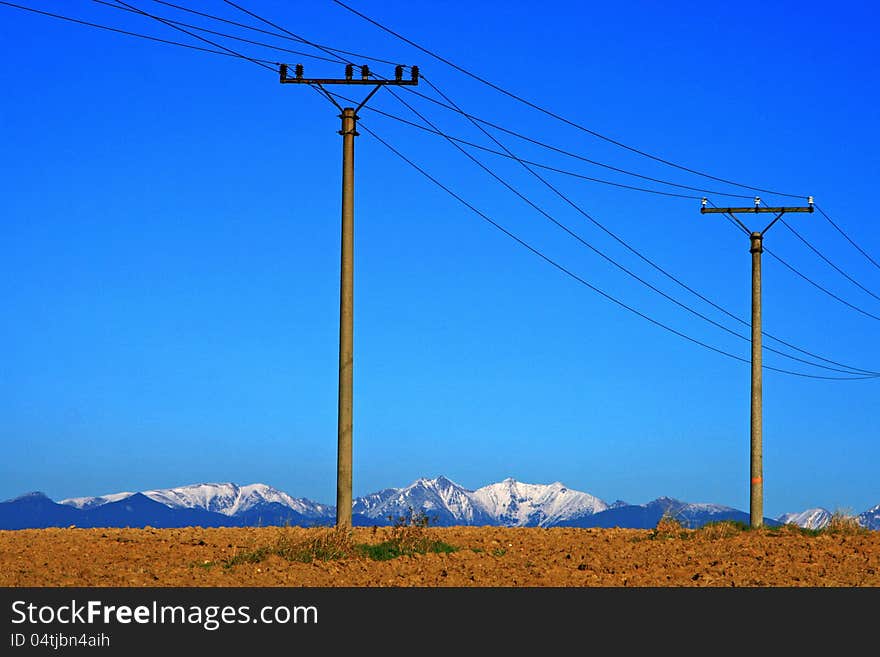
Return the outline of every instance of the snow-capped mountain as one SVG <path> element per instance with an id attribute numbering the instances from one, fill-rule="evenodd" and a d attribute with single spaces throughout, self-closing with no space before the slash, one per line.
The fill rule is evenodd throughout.
<path id="1" fill-rule="evenodd" d="M 306 518 L 321 518 L 333 515 L 333 508 L 302 498 L 294 498 L 283 492 L 264 484 L 258 483 L 241 486 L 231 483 L 200 483 L 173 488 L 142 491 L 143 495 L 170 508 L 187 509 L 200 509 L 228 516 L 239 516 L 266 506 L 276 504 L 289 509 Z M 72 498 L 63 500 L 59 503 L 82 509 L 89 509 L 125 499 L 135 493 L 126 492 L 94 497 Z"/>
<path id="2" fill-rule="evenodd" d="M 422 512 L 427 516 L 432 525 L 444 526 L 461 524 L 466 525 L 479 525 L 498 524 L 493 516 L 485 511 L 474 497 L 474 492 L 466 489 L 445 477 L 441 476 L 433 479 L 420 478 L 405 488 L 386 489 L 378 493 L 356 499 L 353 508 L 353 512 L 362 514 L 368 518 L 383 521 L 394 521 L 401 517 L 406 518 L 410 512 Z"/>
<path id="3" fill-rule="evenodd" d="M 880 505 L 878 505 L 858 515 L 857 517 L 860 524 L 865 527 L 872 530 L 880 530 Z"/>
<path id="4" fill-rule="evenodd" d="M 826 526 L 831 518 L 831 514 L 828 510 L 819 507 L 808 509 L 799 513 L 787 513 L 780 516 L 777 520 L 783 524 L 793 524 L 806 529 L 820 529 Z"/>
<path id="5" fill-rule="evenodd" d="M 748 523 L 749 515 L 742 511 L 722 505 L 702 503 L 689 503 L 668 497 L 660 497 L 646 504 L 636 505 L 617 502 L 604 510 L 598 512 L 580 516 L 575 516 L 556 522 L 557 526 L 588 528 L 593 527 L 611 528 L 613 527 L 647 529 L 655 527 L 662 517 L 675 518 L 683 527 L 698 528 L 710 522 L 726 521 L 730 520 Z M 766 517 L 764 522 L 769 525 L 779 523 Z"/>
<path id="6" fill-rule="evenodd" d="M 521 483 L 510 477 L 500 482 L 482 487 L 472 493 L 472 498 L 496 524 L 507 526 L 552 526 L 568 519 L 592 514 L 606 510 L 609 506 L 603 501 L 587 493 L 571 490 L 558 481 L 549 485 Z"/>
<path id="7" fill-rule="evenodd" d="M 83 510 L 93 508 L 125 499 L 135 494 L 134 492 L 121 492 L 102 496 L 70 498 L 61 501 L 58 503 L 74 507 Z"/>
<path id="8" fill-rule="evenodd" d="M 548 484 L 523 483 L 511 478 L 470 490 L 443 476 L 419 479 L 405 487 L 385 489 L 353 500 L 353 525 L 390 525 L 412 514 L 424 514 L 432 526 L 464 525 L 654 528 L 661 517 L 674 516 L 685 526 L 697 528 L 710 521 L 731 520 L 749 523 L 748 513 L 729 507 L 712 504 L 694 504 L 663 496 L 640 506 L 618 500 L 610 504 L 588 493 L 570 489 L 559 482 Z M 81 527 L 141 526 L 168 527 L 189 526 L 334 525 L 336 507 L 293 496 L 265 484 L 201 483 L 171 488 L 64 499 L 59 503 L 36 493 L 0 503 L 0 529 L 75 525 Z M 798 513 L 787 513 L 776 519 L 764 518 L 766 525 L 792 523 L 815 530 L 824 527 L 832 516 L 826 509 L 814 508 Z M 858 515 L 858 522 L 869 529 L 880 530 L 880 504 Z"/>
<path id="9" fill-rule="evenodd" d="M 558 482 L 549 485 L 521 483 L 512 478 L 474 490 L 467 489 L 442 476 L 432 479 L 423 478 L 404 488 L 392 488 L 355 500 L 354 512 L 376 520 L 385 520 L 405 517 L 410 510 L 424 513 L 434 525 L 550 526 L 570 517 L 586 515 L 607 509 L 607 504 L 592 495 L 570 489 Z"/>

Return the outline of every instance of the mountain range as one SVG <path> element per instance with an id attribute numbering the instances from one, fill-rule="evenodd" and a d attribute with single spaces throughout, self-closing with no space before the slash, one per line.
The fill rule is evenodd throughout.
<path id="1" fill-rule="evenodd" d="M 445 477 L 420 478 L 406 487 L 385 489 L 353 500 L 353 523 L 357 526 L 390 525 L 415 513 L 424 514 L 431 526 L 587 527 L 653 528 L 664 515 L 676 517 L 685 526 L 695 528 L 712 521 L 731 520 L 749 523 L 749 513 L 730 507 L 701 503 L 690 503 L 663 496 L 645 504 L 630 504 L 619 500 L 610 504 L 590 494 L 568 488 L 560 482 L 548 484 L 523 483 L 511 478 L 470 491 Z M 63 499 L 57 502 L 37 491 L 0 503 L 0 529 L 15 529 L 76 526 L 81 527 L 120 527 L 249 526 L 270 525 L 327 526 L 335 524 L 335 507 L 292 496 L 265 484 L 203 483 L 172 488 Z M 833 516 L 828 510 L 817 508 L 764 519 L 766 525 L 794 524 L 814 530 L 825 526 Z M 859 524 L 870 529 L 880 529 L 880 504 L 858 515 Z"/>

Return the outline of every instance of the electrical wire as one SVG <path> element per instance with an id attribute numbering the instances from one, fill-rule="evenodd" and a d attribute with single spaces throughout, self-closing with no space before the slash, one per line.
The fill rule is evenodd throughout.
<path id="1" fill-rule="evenodd" d="M 365 60 L 392 65 L 397 65 L 397 63 L 391 61 L 324 45 L 315 44 L 302 38 L 288 34 L 287 35 L 266 30 L 189 8 L 163 0 L 152 0 L 152 1 L 181 11 L 190 13 L 245 29 L 261 33 L 283 39 L 314 46 L 326 51 L 332 51 L 335 55 L 336 53 L 349 55 Z M 327 61 L 339 61 L 338 57 L 337 59 Z"/>
<path id="2" fill-rule="evenodd" d="M 829 223 L 833 227 L 855 248 L 876 267 L 880 270 L 880 264 L 866 252 L 857 244 L 818 206 L 814 204 L 814 206 L 823 216 Z"/>
<path id="3" fill-rule="evenodd" d="M 744 363 L 751 363 L 749 360 L 710 345 L 677 330 L 649 316 L 590 283 L 511 232 L 474 206 L 404 155 L 361 122 L 359 127 L 371 135 L 392 152 L 437 186 L 457 200 L 485 221 L 532 253 L 571 278 L 612 302 L 661 328 L 686 340 L 712 351 Z M 777 368 L 764 365 L 763 369 L 808 378 L 830 380 L 859 380 L 877 377 L 869 376 L 835 377 L 814 375 Z"/>
<path id="4" fill-rule="evenodd" d="M 681 184 L 640 174 L 587 158 L 583 156 L 529 137 L 517 132 L 464 112 L 459 108 L 453 105 L 444 103 L 410 88 L 406 88 L 409 92 L 419 96 L 428 101 L 460 114 L 471 121 L 477 121 L 495 129 L 500 130 L 536 145 L 579 160 L 626 175 L 682 189 L 715 195 L 721 195 L 742 198 L 753 198 L 750 196 L 733 194 L 691 186 Z M 227 4 L 252 17 L 270 26 L 287 34 L 298 42 L 310 45 L 334 56 L 342 63 L 353 64 L 351 60 L 340 57 L 335 53 L 345 53 L 345 51 L 324 46 L 315 43 L 257 14 L 230 0 L 222 0 Z M 180 9 L 180 5 L 174 5 L 163 0 L 153 0 Z M 211 16 L 197 11 L 200 15 Z"/>
<path id="5" fill-rule="evenodd" d="M 169 19 L 168 17 L 158 17 L 164 22 L 179 26 L 188 28 L 222 37 L 268 48 L 278 51 L 329 62 L 336 62 L 337 60 L 296 50 L 289 49 L 259 41 L 252 40 L 186 23 Z M 115 9 L 135 14 L 139 14 L 140 12 L 113 3 L 106 0 L 93 0 L 93 2 Z"/>
<path id="6" fill-rule="evenodd" d="M 262 62 L 242 54 L 232 49 L 200 36 L 189 31 L 184 28 L 175 25 L 165 20 L 147 12 L 141 10 L 121 0 L 114 0 L 119 4 L 145 16 L 164 24 L 178 31 L 182 32 L 209 44 L 248 60 L 259 66 L 275 71 L 273 67 L 269 66 Z"/>
<path id="7" fill-rule="evenodd" d="M 738 187 L 784 197 L 804 198 L 805 195 L 783 193 L 765 189 L 718 177 L 684 166 L 646 152 L 618 141 L 566 118 L 501 87 L 482 77 L 460 66 L 407 38 L 375 20 L 356 10 L 340 0 L 332 0 L 338 5 L 404 42 L 466 75 L 513 99 L 566 124 L 607 142 L 624 149 L 671 167 L 702 177 Z"/>
<path id="8" fill-rule="evenodd" d="M 852 283 L 874 298 L 880 301 L 880 297 L 861 284 L 844 271 L 823 254 L 788 223 L 784 219 L 780 219 L 780 222 L 811 250 L 830 266 Z"/>
<path id="9" fill-rule="evenodd" d="M 277 64 L 277 62 L 273 62 L 270 60 L 266 60 L 254 58 L 247 56 L 225 47 L 219 44 L 215 44 L 211 41 L 191 34 L 185 30 L 180 30 L 210 44 L 225 49 L 221 51 L 205 48 L 171 40 L 151 36 L 143 34 L 102 25 L 74 18 L 40 10 L 0 0 L 0 4 L 27 11 L 50 17 L 68 21 L 87 26 L 111 31 L 123 34 L 137 37 L 165 44 L 178 46 L 198 51 L 227 56 L 231 56 L 250 61 L 254 63 L 260 63 L 265 64 L 272 63 Z M 862 370 L 858 368 L 853 368 L 822 357 L 789 344 L 783 341 L 768 335 L 768 336 L 796 350 L 829 363 L 840 365 L 849 369 L 847 370 L 863 372 L 870 375 L 860 378 L 870 378 L 876 374 L 868 370 Z M 119 2 L 127 7 L 127 11 L 140 14 L 155 19 L 160 22 L 167 23 L 166 21 L 158 17 L 153 16 L 150 14 L 137 9 L 123 2 Z M 536 163 L 530 162 L 526 160 L 521 161 L 535 166 L 544 167 L 564 173 L 590 179 L 590 178 L 569 172 L 557 169 Z M 422 126 L 418 126 L 398 117 L 386 114 L 386 115 L 414 126 L 422 128 Z M 625 187 L 629 187 L 608 181 L 604 181 L 599 179 L 591 179 L 595 181 Z M 469 144 L 477 148 L 482 148 L 499 155 L 503 155 L 502 153 L 481 147 L 474 144 Z M 653 193 L 668 194 L 657 190 L 652 190 L 640 189 L 636 188 L 640 191 L 648 191 Z M 455 139 L 436 130 L 434 130 L 436 133 L 446 137 L 449 139 Z M 794 374 L 808 376 L 801 373 L 791 372 Z M 275 70 L 268 66 L 263 67 L 267 68 L 275 72 Z M 303 40 L 304 43 L 313 44 L 307 40 Z M 791 358 L 789 355 L 778 352 L 782 355 Z M 279 50 L 285 50 L 274 46 L 270 46 Z M 297 53 L 306 56 L 311 56 L 305 53 Z M 822 367 L 813 363 L 807 363 L 819 367 Z M 457 140 L 466 143 L 469 143 L 462 140 Z M 160 2 L 162 0 L 155 0 L 156 2 Z M 194 29 L 201 29 L 194 26 Z M 162 4 L 171 4 L 162 2 Z M 845 370 L 836 370 L 840 372 Z M 826 378 L 824 377 L 815 377 L 818 378 Z M 231 36 L 221 34 L 223 36 Z M 736 197 L 740 195 L 732 195 Z M 782 263 L 785 264 L 790 267 L 787 263 Z M 798 361 L 802 359 L 794 359 Z M 800 361 L 805 363 L 808 361 Z M 831 370 L 835 368 L 827 368 Z M 382 114 L 386 113 L 378 112 Z M 317 56 L 311 55 L 313 57 Z"/>
<path id="10" fill-rule="evenodd" d="M 227 4 L 248 15 L 276 29 L 281 31 L 290 36 L 297 39 L 334 57 L 341 63 L 346 63 L 346 60 L 328 48 L 310 41 L 299 35 L 286 29 L 267 19 L 229 0 L 222 0 Z"/>
<path id="11" fill-rule="evenodd" d="M 588 242 L 536 204 L 455 142 L 450 143 L 505 187 L 559 228 L 614 266 L 664 298 L 718 328 L 748 342 L 749 338 L 717 322 L 661 290 L 636 274 Z M 636 255 L 675 282 L 704 300 L 708 300 L 638 251 L 587 213 L 568 197 L 525 165 L 528 170 L 582 215 Z M 787 358 L 819 368 L 852 374 L 852 372 L 807 361 L 767 346 L 767 350 Z M 396 94 L 393 90 L 389 89 L 390 93 L 424 122 L 436 129 L 432 122 Z M 486 134 L 515 159 L 523 163 L 491 135 Z M 438 89 L 430 85 L 449 102 L 453 102 Z"/>
<path id="12" fill-rule="evenodd" d="M 638 187 L 603 179 L 588 176 L 569 170 L 563 169 L 526 159 L 521 160 L 526 163 L 539 168 L 588 181 L 630 190 L 672 197 L 699 200 L 701 196 L 672 193 L 654 189 Z M 451 135 L 440 130 L 413 122 L 388 112 L 367 105 L 363 108 L 379 115 L 428 133 L 436 135 L 497 156 L 509 159 L 517 159 L 502 151 L 497 150 Z M 355 100 L 335 92 L 332 96 L 351 103 L 358 103 Z M 742 198 L 752 198 L 747 196 L 727 194 L 731 196 Z"/>
<path id="13" fill-rule="evenodd" d="M 782 345 L 812 358 L 829 364 L 838 366 L 838 368 L 826 368 L 834 371 L 849 372 L 872 375 L 880 375 L 880 372 L 854 367 L 825 357 L 797 346 L 786 340 L 762 330 L 762 335 Z M 517 159 L 515 155 L 510 155 L 448 135 L 437 129 L 416 124 L 401 117 L 368 106 L 364 108 L 411 126 L 475 148 L 501 156 L 513 159 Z M 676 279 L 657 265 L 650 263 L 680 285 L 732 319 L 748 327 L 749 323 Z M 575 173 L 558 169 L 526 160 L 521 160 L 525 163 L 574 176 L 580 176 Z M 329 97 L 352 103 L 358 102 L 344 95 L 324 90 Z M 783 353 L 765 345 L 764 348 L 801 362 L 807 363 L 817 367 L 823 366 Z M 735 223 L 728 217 L 724 215 L 738 230 L 746 230 Z M 596 180 L 601 183 L 617 185 L 609 181 Z M 664 194 L 655 190 L 639 189 L 645 191 Z"/>
<path id="14" fill-rule="evenodd" d="M 268 60 L 246 57 L 240 54 L 211 49 L 143 34 L 90 22 L 75 18 L 20 5 L 0 0 L 0 4 L 49 17 L 67 21 L 82 25 L 135 37 L 160 43 L 208 53 L 243 59 L 266 64 L 276 63 Z"/>
<path id="15" fill-rule="evenodd" d="M 763 251 L 767 253 L 795 274 L 829 296 L 853 310 L 875 320 L 880 321 L 880 317 L 869 312 L 852 304 L 833 293 L 821 285 L 815 282 L 779 256 L 778 256 L 765 245 L 763 245 Z M 724 213 L 733 226 L 748 233 L 749 231 L 742 226 L 735 223 L 732 217 L 728 217 L 727 213 Z"/>

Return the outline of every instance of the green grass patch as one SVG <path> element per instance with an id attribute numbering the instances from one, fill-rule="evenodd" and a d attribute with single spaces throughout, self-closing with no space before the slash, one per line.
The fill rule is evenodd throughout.
<path id="1" fill-rule="evenodd" d="M 291 562 L 308 563 L 315 561 L 327 561 L 358 557 L 384 561 L 404 556 L 412 556 L 418 554 L 456 552 L 458 548 L 442 541 L 436 540 L 427 535 L 428 519 L 424 514 L 413 514 L 411 508 L 409 514 L 395 518 L 388 539 L 375 543 L 355 543 L 352 539 L 352 532 L 331 528 L 322 529 L 305 540 L 293 541 L 289 531 L 283 531 L 272 545 L 259 547 L 236 554 L 222 562 L 225 568 L 231 568 L 242 564 L 259 563 L 271 556 L 277 556 Z M 373 533 L 377 532 L 378 528 L 374 526 Z"/>
<path id="2" fill-rule="evenodd" d="M 380 561 L 385 561 L 404 556 L 412 556 L 416 554 L 439 553 L 452 553 L 459 549 L 442 541 L 427 540 L 408 544 L 392 539 L 376 544 L 358 544 L 354 546 L 357 555 Z"/>

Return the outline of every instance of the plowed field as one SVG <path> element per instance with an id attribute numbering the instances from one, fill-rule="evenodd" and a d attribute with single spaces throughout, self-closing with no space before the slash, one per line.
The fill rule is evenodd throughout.
<path id="1" fill-rule="evenodd" d="M 299 546 L 331 533 L 328 528 L 264 528 L 102 529 L 63 528 L 36 530 L 0 531 L 0 586 L 262 587 L 435 587 L 439 586 L 470 587 L 871 587 L 880 585 L 880 531 L 807 534 L 793 529 L 742 531 L 731 528 L 665 532 L 656 530 L 468 527 L 422 528 L 422 536 L 456 548 L 454 552 L 417 554 L 380 561 L 365 556 L 291 561 L 289 552 L 280 557 L 277 545 Z M 393 528 L 354 528 L 353 543 L 376 545 L 392 536 Z"/>

